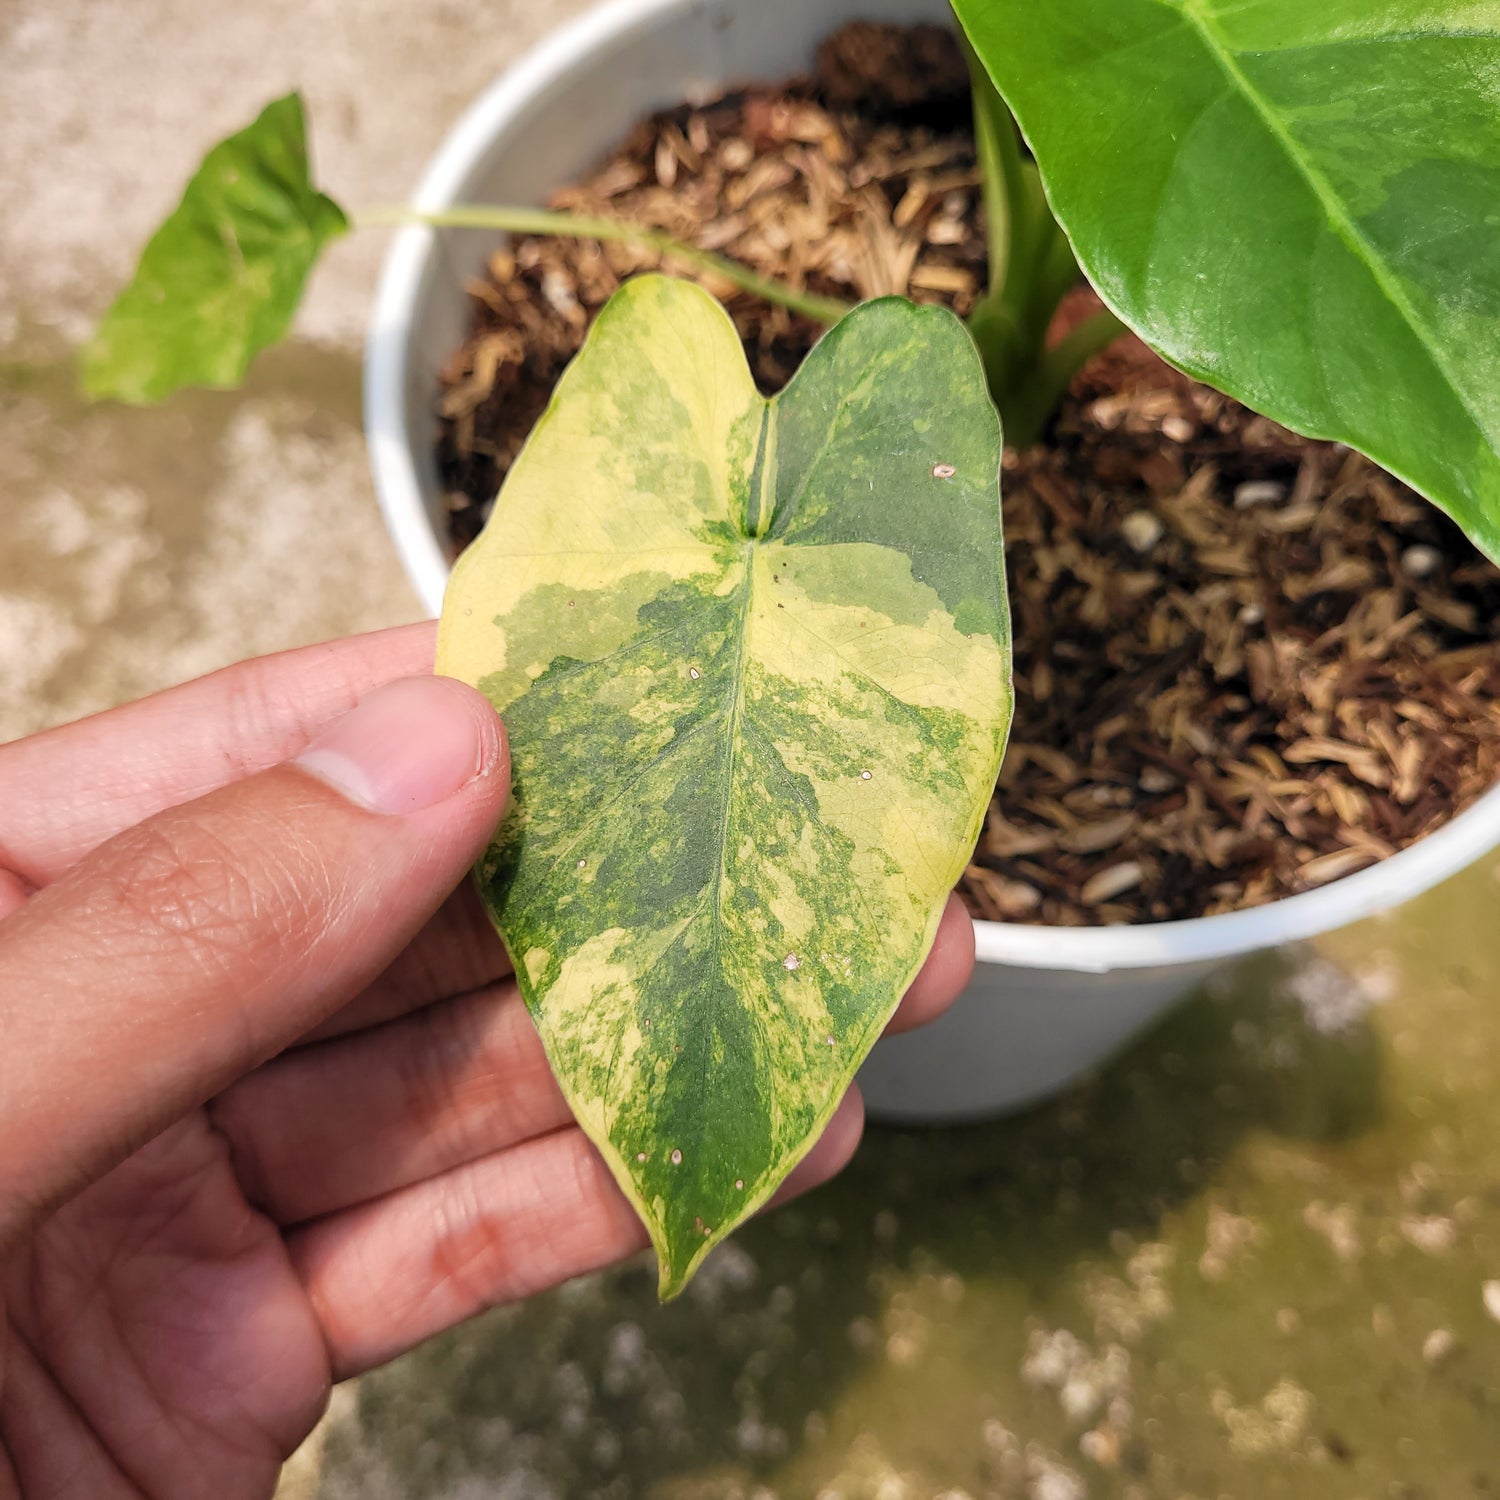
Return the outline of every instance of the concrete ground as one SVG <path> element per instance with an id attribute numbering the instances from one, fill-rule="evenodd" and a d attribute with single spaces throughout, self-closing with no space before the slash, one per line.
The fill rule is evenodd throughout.
<path id="1" fill-rule="evenodd" d="M 336 245 L 313 282 L 292 350 L 268 359 L 245 395 L 188 397 L 154 413 L 84 408 L 73 392 L 71 350 L 129 273 L 141 242 L 170 208 L 206 146 L 249 120 L 268 99 L 299 86 L 307 97 L 319 174 L 350 208 L 400 201 L 456 114 L 520 51 L 578 4 L 560 0 L 494 0 L 479 9 L 453 0 L 147 0 L 126 5 L 90 0 L 0 0 L 0 412 L 0 737 L 9 737 L 205 671 L 237 657 L 413 618 L 420 612 L 381 530 L 366 472 L 357 406 L 361 331 L 387 236 L 369 231 Z"/>
<path id="2" fill-rule="evenodd" d="M 329 1419 L 289 1473 L 287 1493 L 324 1500 L 626 1500 L 981 1500 L 1480 1500 L 1500 1493 L 1500 951 L 1493 942 L 1494 862 L 1389 918 L 1254 968 L 1196 999 L 1088 1086 L 1019 1119 L 955 1132 L 874 1132 L 847 1176 L 812 1200 L 754 1226 L 718 1256 L 684 1299 L 662 1311 L 640 1264 L 500 1312 L 341 1392 Z M 383 536 L 365 471 L 357 408 L 359 330 L 382 247 L 378 235 L 340 245 L 317 280 L 292 349 L 265 361 L 243 395 L 186 397 L 150 414 L 85 408 L 74 393 L 70 354 L 205 146 L 293 84 L 307 90 L 323 178 L 352 205 L 398 198 L 459 108 L 521 48 L 575 6 L 553 0 L 208 0 L 0 0 L 0 739 L 75 716 L 249 654 L 414 617 L 419 611 Z"/>

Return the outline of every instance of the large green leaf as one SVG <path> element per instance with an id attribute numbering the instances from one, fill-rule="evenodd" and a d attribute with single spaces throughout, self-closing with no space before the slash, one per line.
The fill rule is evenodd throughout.
<path id="1" fill-rule="evenodd" d="M 478 874 L 567 1098 L 646 1222 L 660 1255 L 663 1295 L 679 1290 L 707 1250 L 767 1197 L 819 1134 L 927 952 L 946 896 L 972 850 L 1011 716 L 999 510 L 1000 431 L 973 343 L 948 312 L 888 299 L 861 306 L 827 335 L 778 399 L 757 394 L 731 321 L 707 294 L 688 284 L 651 276 L 627 284 L 607 305 L 508 479 L 486 531 L 457 565 L 445 602 L 437 668 L 481 687 L 507 718 L 514 756 L 514 808 Z"/>
<path id="2" fill-rule="evenodd" d="M 1347 441 L 1387 466 L 1445 508 L 1493 558 L 1500 551 L 1500 0 L 954 0 L 962 23 L 1033 147 L 1050 200 L 1086 271 L 1107 302 L 1170 361 L 1303 433 Z"/>
<path id="3" fill-rule="evenodd" d="M 135 276 L 110 309 L 83 354 L 83 380 L 89 396 L 141 403 L 155 402 L 184 386 L 232 387 L 238 384 L 255 354 L 284 335 L 299 302 L 308 275 L 325 243 L 348 230 L 343 210 L 311 184 L 302 101 L 295 93 L 270 104 L 250 127 L 215 146 L 188 185 L 181 203 L 147 244 Z"/>

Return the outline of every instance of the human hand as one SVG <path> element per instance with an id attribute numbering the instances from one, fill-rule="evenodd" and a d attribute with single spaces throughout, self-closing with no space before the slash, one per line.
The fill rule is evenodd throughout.
<path id="1" fill-rule="evenodd" d="M 645 1245 L 644 1231 L 563 1103 L 490 925 L 463 876 L 497 825 L 509 781 L 503 730 L 483 698 L 457 683 L 429 677 L 433 631 L 422 625 L 255 661 L 91 720 L 0 748 L 0 1497 L 95 1500 L 263 1497 L 322 1410 L 332 1385 L 481 1310 L 611 1262 Z M 972 928 L 955 900 L 892 1029 L 929 1019 L 960 991 L 972 963 Z M 854 1092 L 786 1186 L 793 1193 L 831 1176 L 853 1153 L 863 1118 Z"/>

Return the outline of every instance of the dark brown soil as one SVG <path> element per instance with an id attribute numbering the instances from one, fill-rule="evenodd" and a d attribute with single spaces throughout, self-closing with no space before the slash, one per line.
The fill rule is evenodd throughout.
<path id="1" fill-rule="evenodd" d="M 1434 509 L 1369 462 L 1337 445 L 1308 442 L 1176 373 L 1131 338 L 1096 359 L 1073 386 L 1044 445 L 1006 459 L 1004 507 L 1015 632 L 1017 709 L 1010 750 L 963 895 L 977 916 L 1065 925 L 1158 921 L 1259 904 L 1348 874 L 1418 839 L 1478 797 L 1500 770 L 1500 574 Z M 853 299 L 895 291 L 967 312 L 984 285 L 985 249 L 961 59 L 943 32 L 857 26 L 825 43 L 815 79 L 666 112 L 643 124 L 595 175 L 557 195 L 557 206 L 644 221 L 800 286 Z M 500 482 L 596 311 L 624 277 L 661 261 L 630 246 L 520 239 L 476 286 L 474 330 L 445 373 L 438 450 L 457 550 L 476 534 Z M 778 389 L 819 334 L 818 327 L 700 275 L 731 310 L 762 388 Z M 1092 295 L 1081 289 L 1059 322 L 1085 313 Z"/>

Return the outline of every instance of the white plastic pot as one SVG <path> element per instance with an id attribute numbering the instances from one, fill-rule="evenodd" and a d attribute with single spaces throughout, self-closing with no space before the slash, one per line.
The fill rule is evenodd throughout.
<path id="1" fill-rule="evenodd" d="M 1499 788 L 1439 832 L 1376 866 L 1314 891 L 1245 912 L 1131 928 L 1063 929 L 978 922 L 976 977 L 949 1015 L 932 1027 L 879 1044 L 860 1076 L 871 1112 L 885 1119 L 936 1122 L 990 1116 L 1041 1099 L 1094 1067 L 1225 963 L 1265 949 L 1316 936 L 1400 903 L 1446 879 L 1500 844 Z M 643 115 L 657 108 L 711 95 L 730 83 L 777 79 L 807 69 L 818 40 L 847 20 L 947 21 L 947 0 L 612 0 L 558 31 L 522 59 L 475 103 L 442 145 L 415 194 L 415 206 L 432 212 L 460 202 L 542 203 L 551 191 L 588 169 Z M 432 459 L 438 369 L 465 333 L 470 308 L 463 288 L 495 244 L 489 232 L 410 229 L 399 232 L 386 263 L 368 342 L 365 398 L 368 441 L 380 504 L 410 577 L 430 610 L 439 611 L 448 569 L 443 546 L 444 509 Z"/>

